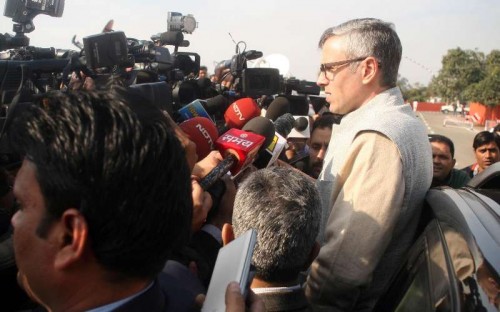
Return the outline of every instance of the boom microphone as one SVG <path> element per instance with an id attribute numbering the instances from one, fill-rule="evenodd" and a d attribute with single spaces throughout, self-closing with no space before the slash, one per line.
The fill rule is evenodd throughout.
<path id="1" fill-rule="evenodd" d="M 196 151 L 199 159 L 205 158 L 215 147 L 215 141 L 217 140 L 218 134 L 216 126 L 209 119 L 202 117 L 194 117 L 179 124 L 179 126 L 189 137 L 196 145 Z"/>

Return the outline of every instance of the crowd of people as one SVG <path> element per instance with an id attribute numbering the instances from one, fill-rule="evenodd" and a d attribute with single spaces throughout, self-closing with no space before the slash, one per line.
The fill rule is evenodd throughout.
<path id="1" fill-rule="evenodd" d="M 136 92 L 118 86 L 105 90 L 81 90 L 47 93 L 25 106 L 11 121 L 4 137 L 22 158 L 18 164 L 3 168 L 0 218 L 0 283 L 5 290 L 2 310 L 71 311 L 197 311 L 202 308 L 219 249 L 250 229 L 257 230 L 257 241 L 252 260 L 256 272 L 246 299 L 237 283 L 227 284 L 225 311 L 370 311 L 387 288 L 414 239 L 425 196 L 431 186 L 463 187 L 473 177 L 500 160 L 500 138 L 495 132 L 479 132 L 472 144 L 478 162 L 461 170 L 455 169 L 455 152 L 453 142 L 443 135 L 429 135 L 409 105 L 405 104 L 396 82 L 403 47 L 392 24 L 376 19 L 367 18 L 352 20 L 326 30 L 320 39 L 321 63 L 317 84 L 325 90 L 329 110 L 313 117 L 309 138 L 289 143 L 295 150 L 288 159 L 285 152 L 275 165 L 233 179 L 227 174 L 217 182 L 217 191 L 206 191 L 200 184 L 201 179 L 222 161 L 224 156 L 215 150 L 198 160 L 194 144 L 171 118 Z M 202 66 L 199 77 L 208 77 L 207 69 Z"/>

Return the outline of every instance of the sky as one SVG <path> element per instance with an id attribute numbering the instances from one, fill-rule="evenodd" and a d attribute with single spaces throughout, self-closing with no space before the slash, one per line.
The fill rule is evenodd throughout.
<path id="1" fill-rule="evenodd" d="M 311 81 L 316 80 L 320 62 L 320 50 L 317 45 L 320 37 L 325 29 L 354 18 L 373 17 L 394 23 L 403 46 L 403 57 L 400 68 L 400 74 L 413 84 L 418 83 L 425 85 L 440 71 L 442 58 L 448 50 L 459 47 L 463 49 L 476 49 L 487 54 L 494 49 L 500 49 L 500 0 L 352 0 L 348 1 L 320 0 L 301 1 L 295 0 L 261 0 L 243 1 L 197 0 L 105 0 L 66 0 L 63 17 L 58 18 L 42 15 L 35 17 L 34 22 L 36 29 L 27 35 L 32 46 L 77 49 L 70 41 L 75 34 L 80 41 L 83 37 L 99 33 L 110 19 L 114 20 L 114 31 L 123 30 L 128 37 L 147 40 L 153 35 L 167 30 L 167 11 L 179 12 L 185 15 L 192 14 L 198 22 L 198 27 L 193 34 L 185 34 L 184 39 L 190 40 L 190 46 L 179 50 L 198 53 L 201 57 L 201 63 L 213 72 L 214 64 L 232 57 L 236 51 L 233 40 L 246 42 L 247 50 L 258 50 L 263 52 L 264 56 L 278 53 L 286 56 L 290 63 L 290 76 Z M 0 32 L 12 34 L 12 20 L 2 15 L 0 19 Z M 0 0 L 2 8 L 6 0 Z"/>

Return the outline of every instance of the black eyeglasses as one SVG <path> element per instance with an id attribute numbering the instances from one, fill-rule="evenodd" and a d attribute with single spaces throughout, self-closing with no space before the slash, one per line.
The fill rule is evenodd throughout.
<path id="1" fill-rule="evenodd" d="M 335 62 L 321 64 L 320 67 L 320 72 L 322 72 L 326 78 L 326 79 L 330 81 L 334 79 L 335 75 L 335 72 L 342 67 L 349 64 L 365 60 L 368 57 L 360 57 L 358 58 Z"/>

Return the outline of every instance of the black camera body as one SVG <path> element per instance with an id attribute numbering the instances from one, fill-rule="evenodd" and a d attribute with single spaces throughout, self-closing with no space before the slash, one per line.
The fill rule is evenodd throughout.
<path id="1" fill-rule="evenodd" d="M 30 22 L 36 15 L 41 14 L 45 14 L 54 17 L 61 17 L 63 13 L 64 9 L 64 0 L 6 0 L 4 11 L 4 16 L 12 18 L 13 21 L 17 23 L 23 23 Z"/>

